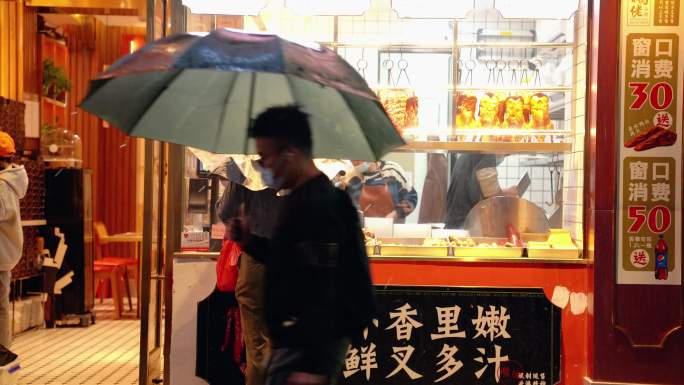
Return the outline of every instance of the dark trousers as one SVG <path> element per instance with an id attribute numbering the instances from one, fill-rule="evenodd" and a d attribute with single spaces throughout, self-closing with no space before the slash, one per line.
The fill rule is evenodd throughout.
<path id="1" fill-rule="evenodd" d="M 315 385 L 335 385 L 340 374 L 350 342 L 349 338 L 341 338 L 323 343 L 318 346 L 303 348 L 276 348 L 272 350 L 267 370 L 267 376 L 266 385 L 304 384 Z"/>

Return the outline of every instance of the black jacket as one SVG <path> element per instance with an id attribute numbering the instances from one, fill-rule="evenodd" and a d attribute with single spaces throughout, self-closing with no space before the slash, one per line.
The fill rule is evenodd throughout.
<path id="1" fill-rule="evenodd" d="M 277 215 L 282 198 L 278 197 L 276 191 L 269 188 L 258 191 L 253 191 L 240 184 L 233 182 L 228 182 L 221 199 L 217 204 L 217 210 L 219 218 L 225 222 L 232 218 L 237 217 L 239 208 L 241 204 L 245 203 L 245 213 L 249 219 L 250 231 L 256 235 L 264 237 L 270 237 L 275 223 L 274 219 Z"/>
<path id="2" fill-rule="evenodd" d="M 265 319 L 275 347 L 301 347 L 321 344 L 330 339 L 354 336 L 367 326 L 375 309 L 367 258 L 357 212 L 347 194 L 333 186 L 326 176 L 321 174 L 292 191 L 283 201 L 271 240 L 254 235 L 245 250 L 266 265 L 264 292 L 264 307 Z"/>

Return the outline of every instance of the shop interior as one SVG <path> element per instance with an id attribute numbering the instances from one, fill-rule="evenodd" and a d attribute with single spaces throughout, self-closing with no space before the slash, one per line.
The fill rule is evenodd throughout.
<path id="1" fill-rule="evenodd" d="M 207 32 L 219 26 L 254 32 L 275 32 L 294 41 L 313 41 L 335 51 L 360 73 L 378 97 L 407 143 L 377 162 L 317 159 L 317 166 L 337 185 L 348 190 L 362 217 L 373 278 L 377 286 L 390 285 L 445 287 L 475 287 L 540 288 L 547 299 L 561 308 L 563 356 L 557 378 L 567 384 L 581 384 L 587 363 L 587 293 L 592 256 L 586 252 L 585 191 L 588 14 L 586 1 L 554 2 L 553 7 L 526 7 L 517 2 L 475 0 L 470 7 L 444 7 L 416 6 L 414 2 L 381 0 L 366 2 L 351 2 L 336 9 L 337 16 L 323 16 L 295 1 L 280 2 L 268 1 L 251 16 L 230 20 L 209 16 L 190 20 L 187 31 Z M 187 147 L 183 159 L 185 178 L 179 190 L 183 193 L 182 221 L 175 234 L 181 238 L 180 252 L 174 253 L 174 278 L 179 282 L 204 282 L 212 275 L 224 234 L 216 207 L 223 194 L 225 184 L 248 175 L 255 158 L 213 154 Z M 197 365 L 174 351 L 194 352 L 196 336 L 172 327 L 170 361 L 174 381 L 193 381 L 192 368 Z M 206 300 L 212 294 L 212 285 L 200 285 L 195 292 L 174 293 L 172 318 L 186 325 L 196 320 L 184 310 L 189 304 Z M 477 186 L 481 190 L 463 207 L 463 194 L 471 198 L 465 186 Z M 486 177 L 478 178 L 478 161 L 486 163 Z M 383 185 L 380 192 L 363 193 L 364 187 Z M 287 104 L 288 95 L 269 95 Z"/>
<path id="2" fill-rule="evenodd" d="M 25 166 L 29 177 L 29 190 L 21 205 L 24 245 L 22 258 L 12 272 L 12 326 L 14 337 L 13 350 L 17 352 L 22 369 L 12 373 L 22 383 L 70 383 L 92 378 L 133 382 L 138 380 L 140 330 L 139 293 L 142 205 L 142 150 L 137 139 L 124 136 L 115 128 L 81 110 L 78 105 L 87 92 L 89 80 L 121 56 L 144 46 L 146 21 L 140 8 L 130 7 L 118 9 L 103 3 L 103 8 L 66 8 L 59 4 L 52 6 L 26 6 L 3 2 L 3 16 L 9 15 L 9 28 L 22 28 L 22 33 L 2 34 L 2 44 L 21 54 L 22 59 L 11 79 L 23 85 L 22 91 L 0 101 L 0 128 L 13 136 L 17 149 L 16 162 Z"/>

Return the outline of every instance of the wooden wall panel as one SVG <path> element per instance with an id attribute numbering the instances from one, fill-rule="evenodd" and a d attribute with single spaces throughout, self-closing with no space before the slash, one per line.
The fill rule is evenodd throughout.
<path id="1" fill-rule="evenodd" d="M 23 60 L 24 78 L 24 92 L 36 95 L 40 95 L 41 89 L 40 82 L 41 76 L 40 72 L 42 68 L 39 62 L 38 56 L 39 38 L 37 32 L 37 27 L 38 9 L 34 7 L 25 7 L 24 10 L 23 36 L 24 56 Z"/>
<path id="2" fill-rule="evenodd" d="M 70 69 L 69 77 L 73 83 L 70 99 L 68 127 L 82 137 L 84 166 L 93 170 L 93 197 L 94 219 L 105 223 L 110 234 L 132 231 L 136 231 L 136 189 L 137 141 L 125 135 L 115 128 L 106 126 L 102 121 L 76 106 L 87 94 L 89 80 L 121 56 L 122 50 L 121 42 L 124 35 L 144 35 L 145 29 L 107 26 L 93 18 L 86 18 L 83 24 L 76 26 L 66 26 L 64 30 L 67 36 L 70 53 Z M 110 248 L 111 254 L 123 256 L 134 253 L 134 245 L 118 245 Z"/>
<path id="3" fill-rule="evenodd" d="M 24 9 L 24 5 L 22 1 L 9 0 L 0 0 L 0 96 L 19 101 L 23 101 L 23 97 L 24 77 L 23 72 L 24 46 L 23 41 Z"/>

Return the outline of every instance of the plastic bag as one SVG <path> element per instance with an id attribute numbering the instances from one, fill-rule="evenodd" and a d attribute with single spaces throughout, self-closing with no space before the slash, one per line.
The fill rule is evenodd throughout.
<path id="1" fill-rule="evenodd" d="M 239 245 L 235 242 L 231 240 L 224 240 L 219 259 L 216 266 L 217 278 L 217 287 L 219 291 L 226 292 L 234 292 L 236 287 L 238 272 L 238 261 L 242 251 Z"/>

